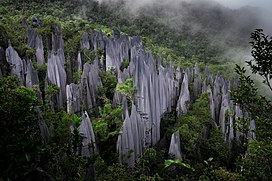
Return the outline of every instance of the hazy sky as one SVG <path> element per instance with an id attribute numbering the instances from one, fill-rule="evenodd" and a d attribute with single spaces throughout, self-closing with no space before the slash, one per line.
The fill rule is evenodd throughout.
<path id="1" fill-rule="evenodd" d="M 261 7 L 267 9 L 268 9 L 272 8 L 272 0 L 213 0 L 211 1 L 215 1 L 230 8 L 239 8 L 243 6 L 248 6 L 246 5 L 253 6 Z M 133 4 L 142 5 L 150 3 L 150 2 L 155 3 L 159 0 L 124 0 L 126 1 Z M 206 0 L 164 0 L 169 3 L 173 2 L 190 1 L 200 1 L 202 2 Z M 107 0 L 97 0 L 100 1 L 109 1 Z M 115 1 L 113 0 L 112 0 L 110 1 Z"/>
<path id="2" fill-rule="evenodd" d="M 248 5 L 253 6 L 261 7 L 263 8 L 267 8 L 267 9 L 272 7 L 272 0 L 214 0 L 218 2 L 219 2 L 219 3 L 231 8 L 237 8 Z"/>
<path id="3" fill-rule="evenodd" d="M 219 3 L 231 8 L 239 8 L 243 6 L 248 6 L 246 5 L 261 7 L 267 9 L 268 9 L 272 8 L 272 0 L 213 0 L 218 2 L 220 2 Z M 158 0 L 127 0 L 129 3 L 129 1 L 134 3 L 137 4 L 145 4 L 151 2 L 155 3 Z M 183 0 L 167 0 L 165 1 L 172 2 L 170 1 L 174 2 L 174 1 L 178 2 L 185 1 Z M 206 1 L 204 0 L 184 0 L 187 1 Z M 99 1 L 104 1 L 102 0 L 101 0 Z"/>

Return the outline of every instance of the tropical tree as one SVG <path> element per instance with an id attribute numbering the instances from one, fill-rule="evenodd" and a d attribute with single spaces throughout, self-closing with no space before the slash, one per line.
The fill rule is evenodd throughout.
<path id="1" fill-rule="evenodd" d="M 247 150 L 239 163 L 242 169 L 242 173 L 246 180 L 248 179 L 253 180 L 269 180 L 272 175 L 272 169 L 271 165 L 272 161 L 272 133 L 271 129 L 272 125 L 272 102 L 268 100 L 265 96 L 259 95 L 258 88 L 256 87 L 254 82 L 247 73 L 245 68 L 237 65 L 235 71 L 239 76 L 239 84 L 237 88 L 231 92 L 233 100 L 242 107 L 244 112 L 248 113 L 248 117 L 242 119 L 246 122 L 245 126 L 248 127 L 250 121 L 254 120 L 256 124 L 255 132 L 256 138 L 246 141 L 246 145 Z M 263 78 L 263 82 L 272 90 L 270 81 L 272 78 L 272 42 L 271 37 L 265 36 L 262 29 L 258 29 L 251 34 L 252 43 L 250 42 L 252 46 L 252 53 L 253 59 L 247 62 L 253 74 L 259 74 Z"/>
<path id="2" fill-rule="evenodd" d="M 268 85 L 268 86 L 272 92 L 271 78 L 272 80 L 272 36 L 268 36 L 264 34 L 262 29 L 257 29 L 251 34 L 251 38 L 252 40 L 250 43 L 252 47 L 252 51 L 251 52 L 253 59 L 248 61 L 247 62 L 252 71 L 253 74 L 258 74 L 264 79 L 263 82 Z"/>
<path id="3" fill-rule="evenodd" d="M 35 110 L 35 106 L 39 105 L 35 90 L 22 86 L 18 86 L 19 80 L 15 77 L 8 77 L 0 79 L 0 116 L 1 114 L 0 122 L 1 126 L 0 127 L 0 166 L 1 164 L 0 174 L 3 179 L 15 179 L 20 176 L 26 171 L 32 167 L 35 167 L 35 163 L 37 163 L 38 159 L 37 151 L 41 145 L 42 141 L 40 136 L 37 117 L 37 113 Z"/>

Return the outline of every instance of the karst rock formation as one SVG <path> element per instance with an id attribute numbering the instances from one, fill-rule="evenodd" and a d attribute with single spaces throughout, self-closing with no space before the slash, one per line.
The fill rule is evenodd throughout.
<path id="1" fill-rule="evenodd" d="M 5 50 L 1 47 L 1 58 L 0 62 L 6 61 L 9 66 L 9 75 L 14 75 L 21 80 L 21 84 L 31 88 L 38 87 L 42 82 L 47 90 L 48 86 L 56 85 L 59 89 L 58 94 L 50 97 L 51 101 L 51 108 L 58 110 L 65 109 L 68 113 L 82 115 L 82 122 L 78 129 L 83 138 L 82 143 L 83 147 L 80 154 L 88 157 L 98 149 L 95 143 L 95 135 L 92 128 L 92 121 L 88 114 L 97 114 L 98 110 L 98 105 L 97 101 L 98 95 L 97 91 L 98 87 L 103 86 L 100 76 L 102 70 L 112 70 L 113 68 L 118 79 L 118 83 L 124 82 L 128 78 L 132 78 L 137 90 L 133 95 L 133 101 L 131 109 L 128 108 L 126 98 L 119 92 L 115 91 L 114 97 L 112 101 L 113 107 L 120 103 L 123 107 L 123 125 L 119 134 L 116 147 L 119 154 L 119 161 L 133 167 L 136 161 L 146 148 L 152 147 L 156 145 L 160 139 L 160 133 L 161 119 L 167 112 L 176 111 L 178 115 L 186 114 L 189 104 L 203 93 L 208 92 L 210 96 L 210 107 L 211 115 L 217 128 L 223 133 L 226 144 L 230 144 L 235 138 L 238 142 L 244 135 L 233 128 L 236 120 L 246 116 L 238 105 L 232 102 L 229 91 L 231 87 L 231 81 L 223 77 L 219 72 L 216 76 L 211 75 L 207 66 L 202 75 L 197 65 L 183 69 L 174 66 L 171 62 L 163 61 L 161 57 L 154 57 L 152 52 L 146 50 L 140 37 L 130 37 L 126 35 L 115 34 L 110 38 L 101 32 L 92 30 L 83 33 L 80 44 L 77 56 L 73 59 L 66 57 L 63 37 L 59 33 L 59 27 L 55 26 L 55 31 L 52 35 L 49 46 L 43 43 L 43 37 L 29 27 L 27 35 L 28 39 L 28 46 L 34 49 L 36 53 L 32 58 L 26 58 L 20 57 L 18 53 L 13 47 L 11 41 Z M 180 132 L 173 133 L 169 147 L 169 154 L 182 161 L 182 154 L 180 148 Z M 38 73 L 34 66 L 34 63 L 39 66 L 46 66 L 46 74 L 43 81 L 39 79 Z M 90 61 L 84 58 L 83 50 L 94 50 L 95 58 Z M 254 132 L 255 124 L 253 119 L 250 124 L 250 130 L 247 135 L 250 139 L 255 137 Z M 76 73 L 81 73 L 77 81 L 71 80 L 69 76 Z M 129 65 L 121 71 L 120 67 L 123 61 L 129 61 Z M 47 51 L 45 56 L 44 46 L 51 47 Z M 0 67 L 0 76 L 2 78 L 4 70 Z M 73 63 L 76 67 L 68 66 L 68 61 Z M 3 50 L 6 56 L 2 56 Z M 89 143 L 93 146 L 88 147 Z"/>

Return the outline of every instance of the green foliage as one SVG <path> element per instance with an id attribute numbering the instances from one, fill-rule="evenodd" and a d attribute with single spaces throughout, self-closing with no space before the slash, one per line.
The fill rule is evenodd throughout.
<path id="1" fill-rule="evenodd" d="M 108 38 L 112 38 L 112 30 L 111 29 L 107 27 L 102 25 L 102 27 L 101 25 L 99 29 L 96 29 L 104 33 Z"/>
<path id="2" fill-rule="evenodd" d="M 247 62 L 251 69 L 253 74 L 257 74 L 258 73 L 264 79 L 264 83 L 266 83 L 269 87 L 272 92 L 272 87 L 270 83 L 270 82 L 272 78 L 272 60 L 271 62 L 272 56 L 272 37 L 269 37 L 264 34 L 262 29 L 256 29 L 251 35 L 252 42 L 250 42 L 252 47 L 252 51 L 251 52 L 253 59 L 254 60 L 247 61 Z"/>
<path id="3" fill-rule="evenodd" d="M 183 115 L 180 119 L 181 124 L 179 125 L 178 129 L 180 133 L 182 142 L 184 144 L 184 148 L 190 153 L 194 155 L 196 155 L 192 152 L 197 149 L 197 144 L 196 144 L 198 141 L 202 136 L 203 129 L 208 125 L 212 123 L 212 120 L 209 108 L 209 97 L 208 93 L 201 95 L 199 99 L 197 99 L 195 103 L 191 105 L 191 107 L 188 112 L 187 114 Z"/>
<path id="4" fill-rule="evenodd" d="M 224 138 L 220 130 L 213 128 L 212 127 L 209 137 L 206 139 L 201 139 L 200 148 L 203 160 L 204 159 L 208 159 L 213 158 L 212 161 L 213 161 L 213 165 L 218 168 L 219 167 L 225 167 L 230 166 L 228 167 L 233 167 L 233 163 L 229 163 L 231 158 L 231 153 L 226 144 L 224 141 Z"/>
<path id="5" fill-rule="evenodd" d="M 51 129 L 51 136 L 48 143 L 45 148 L 44 159 L 44 164 L 48 164 L 48 172 L 52 174 L 56 180 L 61 180 L 66 177 L 69 180 L 84 180 L 85 176 L 85 170 L 88 164 L 86 160 L 76 154 L 78 147 L 81 142 L 81 138 L 77 129 L 75 129 L 71 134 L 70 126 L 73 121 L 77 127 L 80 124 L 81 118 L 76 115 L 70 115 L 63 111 L 61 112 L 54 112 L 48 111 L 43 113 L 43 117 L 47 124 Z"/>
<path id="6" fill-rule="evenodd" d="M 83 71 L 79 70 L 73 73 L 73 82 L 77 84 L 81 83 L 80 82 Z"/>
<path id="7" fill-rule="evenodd" d="M 5 179 L 9 178 L 13 180 L 19 178 L 28 171 L 34 168 L 40 167 L 53 176 L 57 180 L 61 180 L 65 178 L 69 180 L 84 180 L 87 163 L 83 158 L 76 155 L 77 146 L 78 147 L 81 140 L 78 131 L 70 132 L 70 126 L 73 120 L 77 124 L 79 124 L 80 118 L 74 115 L 71 116 L 64 112 L 54 113 L 56 112 L 43 112 L 43 117 L 50 129 L 50 136 L 49 141 L 46 145 L 42 141 L 39 130 L 37 113 L 34 108 L 39 105 L 35 90 L 23 87 L 24 86 L 18 86 L 19 81 L 14 77 L 0 78 L 0 110 L 2 127 L 1 128 L 0 150 L 1 154 L 1 178 Z M 52 92 L 57 92 L 54 88 Z"/>
<path id="8" fill-rule="evenodd" d="M 127 167 L 127 166 L 119 164 L 113 164 L 112 166 L 108 166 L 106 170 L 100 175 L 99 176 L 98 180 L 104 181 L 119 180 L 137 180 L 136 173 L 133 169 Z"/>
<path id="9" fill-rule="evenodd" d="M 149 165 L 153 164 L 151 163 L 156 161 L 157 152 L 156 150 L 152 148 L 149 148 L 145 150 L 139 162 L 140 165 L 144 167 L 147 166 L 151 166 Z"/>
<path id="10" fill-rule="evenodd" d="M 237 181 L 242 180 L 242 178 L 239 174 L 227 171 L 227 170 L 221 168 L 219 169 L 214 170 L 210 173 L 212 173 L 212 177 L 214 180 L 227 181 Z"/>
<path id="11" fill-rule="evenodd" d="M 75 114 L 72 115 L 72 120 L 76 127 L 79 127 L 81 123 L 82 119 L 82 118 Z"/>
<path id="12" fill-rule="evenodd" d="M 84 49 L 82 51 L 84 56 L 87 60 L 88 63 L 92 64 L 94 62 L 95 58 L 95 54 L 94 50 L 90 50 Z"/>
<path id="13" fill-rule="evenodd" d="M 99 97 L 103 98 L 105 97 L 110 100 L 112 100 L 114 96 L 115 89 L 117 84 L 117 79 L 115 75 L 114 76 L 114 71 L 112 68 L 111 70 L 103 71 L 100 73 L 100 77 L 102 82 L 102 86 L 98 88 L 98 91 Z"/>
<path id="14" fill-rule="evenodd" d="M 200 177 L 206 177 L 211 178 L 211 171 L 216 168 L 223 167 L 233 167 L 233 163 L 229 165 L 230 155 L 231 157 L 230 151 L 227 146 L 224 142 L 223 136 L 220 130 L 218 130 L 212 118 L 211 119 L 209 93 L 204 93 L 193 103 L 189 107 L 187 114 L 183 115 L 178 119 L 178 123 L 175 125 L 174 130 L 172 127 L 172 132 L 179 131 L 181 140 L 181 151 L 184 157 L 184 162 L 187 163 L 197 171 L 195 172 L 189 171 L 188 169 L 180 168 L 183 173 L 180 173 L 179 176 L 185 178 L 187 177 L 197 179 Z M 210 161 L 208 162 L 212 157 L 212 165 L 210 165 Z M 205 164 L 209 162 L 209 165 Z"/>
<path id="15" fill-rule="evenodd" d="M 242 173 L 246 179 L 255 180 L 266 180 L 272 177 L 272 173 L 271 163 L 272 159 L 272 143 L 271 141 L 267 142 L 254 140 L 250 140 L 248 144 L 248 148 L 247 152 L 245 156 L 241 161 L 241 163 L 240 163 L 243 168 Z"/>
<path id="16" fill-rule="evenodd" d="M 93 127 L 95 132 L 99 139 L 99 141 L 105 142 L 106 141 L 110 138 L 112 137 L 116 137 L 119 133 L 122 123 L 121 115 L 122 111 L 122 107 L 120 106 L 117 107 L 113 109 L 111 104 L 107 103 L 102 107 L 99 107 L 99 113 L 100 117 L 93 122 Z"/>
<path id="17" fill-rule="evenodd" d="M 235 102 L 239 104 L 242 108 L 250 113 L 250 117 L 248 119 L 244 119 L 240 121 L 249 121 L 246 123 L 241 124 L 247 126 L 245 127 L 240 128 L 245 130 L 249 129 L 247 128 L 249 124 L 250 119 L 255 119 L 257 127 L 256 128 L 255 132 L 257 135 L 258 139 L 265 139 L 270 138 L 272 137 L 271 132 L 266 129 L 271 126 L 272 122 L 270 121 L 272 118 L 272 114 L 271 110 L 272 106 L 272 103 L 269 101 L 263 96 L 259 96 L 258 93 L 257 89 L 253 81 L 250 77 L 246 75 L 246 71 L 245 68 L 241 68 L 240 66 L 236 65 L 236 67 L 235 71 L 239 76 L 239 85 L 236 89 L 231 91 L 232 98 Z"/>
<path id="18" fill-rule="evenodd" d="M 23 26 L 23 25 L 19 23 L 21 19 L 22 18 L 18 15 L 16 16 L 14 15 L 9 17 L 5 17 L 0 21 L 2 22 L 0 26 L 1 27 L 0 38 L 1 46 L 3 47 L 7 47 L 8 45 L 7 39 L 8 41 L 9 39 L 15 49 L 17 50 L 19 54 L 25 56 L 26 50 L 28 50 L 26 35 L 26 30 Z"/>
<path id="19" fill-rule="evenodd" d="M 141 175 L 139 180 L 142 181 L 161 181 L 164 179 L 160 177 L 159 174 L 154 174 L 156 175 L 152 176 Z"/>
<path id="20" fill-rule="evenodd" d="M 122 124 L 122 107 L 120 106 L 115 107 L 117 108 L 112 108 L 112 105 L 106 99 L 106 103 L 103 107 L 99 107 L 99 117 L 94 120 L 92 124 L 93 124 L 93 128 L 96 136 L 97 143 L 101 151 L 100 154 L 101 158 L 107 163 L 111 164 L 115 162 L 117 160 L 116 145 L 115 146 Z"/>
<path id="21" fill-rule="evenodd" d="M 157 174 L 162 177 L 163 177 L 166 175 L 164 167 L 165 156 L 167 155 L 165 150 L 160 150 L 152 148 L 147 148 L 143 153 L 140 158 L 140 159 L 137 164 L 137 167 L 136 167 L 141 173 L 144 178 L 146 178 L 146 176 L 155 177 L 156 177 Z"/>
<path id="22" fill-rule="evenodd" d="M 33 68 L 37 71 L 39 80 L 39 91 L 41 91 L 43 101 L 45 101 L 45 81 L 47 69 L 47 65 L 45 64 L 43 64 L 41 65 L 35 62 L 31 62 L 33 63 Z"/>
<path id="23" fill-rule="evenodd" d="M 36 17 L 40 17 L 42 16 L 42 27 L 36 28 L 34 29 L 36 30 L 38 34 L 42 35 L 42 37 L 47 37 L 51 36 L 51 35 L 54 31 L 54 25 L 55 25 L 60 21 L 58 21 L 59 19 L 50 15 L 43 16 L 44 15 L 39 14 L 35 14 L 30 17 L 32 18 Z"/>
<path id="24" fill-rule="evenodd" d="M 184 163 L 177 159 L 178 160 L 173 160 L 169 159 L 171 160 L 165 160 L 165 168 L 170 168 L 174 166 L 177 167 L 181 167 L 189 169 L 193 171 L 195 171 L 194 167 L 193 169 L 189 164 Z"/>
<path id="25" fill-rule="evenodd" d="M 120 66 L 120 70 L 122 71 L 129 66 L 129 62 L 130 63 L 128 58 L 127 58 L 123 60 Z"/>
<path id="26" fill-rule="evenodd" d="M 52 94 L 57 94 L 60 90 L 60 89 L 57 85 L 51 84 L 47 86 L 46 89 L 46 93 L 51 95 Z"/>
<path id="27" fill-rule="evenodd" d="M 245 136 L 249 128 L 249 122 L 254 118 L 256 125 L 254 132 L 256 134 L 257 140 L 247 141 L 245 146 L 247 147 L 247 151 L 245 154 L 244 158 L 242 158 L 238 165 L 243 167 L 242 173 L 245 179 L 258 180 L 265 180 L 271 176 L 271 168 L 270 164 L 272 156 L 271 154 L 272 146 L 271 142 L 272 134 L 270 129 L 269 129 L 272 125 L 272 114 L 271 110 L 272 106 L 271 102 L 266 100 L 266 98 L 258 95 L 257 89 L 253 81 L 250 77 L 246 75 L 246 69 L 242 68 L 237 65 L 235 70 L 239 77 L 239 87 L 231 92 L 233 100 L 236 102 L 246 111 L 250 113 L 250 117 L 237 120 L 237 122 L 239 125 L 237 128 L 243 132 Z"/>
<path id="28" fill-rule="evenodd" d="M 166 139 L 170 140 L 171 138 L 172 132 L 173 134 L 173 129 L 175 129 L 177 121 L 177 119 L 176 112 L 174 111 L 170 113 L 165 115 L 161 120 L 161 124 L 160 129 L 161 137 L 165 136 L 166 138 Z"/>
<path id="29" fill-rule="evenodd" d="M 244 154 L 244 155 L 238 163 L 238 165 L 242 168 L 241 172 L 245 180 L 268 180 L 271 176 L 272 142 L 271 144 L 272 133 L 270 129 L 272 125 L 272 103 L 265 98 L 266 97 L 258 95 L 258 90 L 250 76 L 247 76 L 245 68 L 237 65 L 235 71 L 239 77 L 239 86 L 231 92 L 232 97 L 235 102 L 239 104 L 243 111 L 248 113 L 249 117 L 237 121 L 241 125 L 237 127 L 246 135 L 249 128 L 250 121 L 254 119 L 256 126 L 254 132 L 256 135 L 256 139 L 250 140 L 246 140 L 246 144 L 243 145 L 248 149 Z M 258 29 L 251 34 L 251 38 L 252 52 L 253 60 L 247 61 L 248 64 L 254 74 L 258 74 L 263 77 L 264 81 L 269 87 L 272 90 L 269 82 L 271 78 L 271 53 L 272 41 L 267 39 L 269 38 L 263 34 L 261 29 Z"/>
<path id="30" fill-rule="evenodd" d="M 43 113 L 43 117 L 48 126 L 53 128 L 51 142 L 56 144 L 57 145 L 62 145 L 69 142 L 70 136 L 70 130 L 69 126 L 71 125 L 72 121 L 72 117 L 71 117 L 66 113 L 64 111 L 56 113 L 51 111 L 47 111 Z"/>
<path id="31" fill-rule="evenodd" d="M 133 101 L 133 97 L 132 97 L 135 92 L 137 91 L 137 87 L 133 85 L 133 79 L 131 78 L 127 78 L 129 79 L 126 79 L 125 83 L 121 83 L 117 86 L 116 90 L 122 93 L 131 101 Z"/>
<path id="32" fill-rule="evenodd" d="M 98 48 L 97 51 L 98 59 L 102 60 L 100 59 L 104 60 L 105 56 L 104 57 L 105 53 L 105 50 L 101 48 Z"/>
<path id="33" fill-rule="evenodd" d="M 42 142 L 39 132 L 38 122 L 35 110 L 35 107 L 39 105 L 35 90 L 27 88 L 23 86 L 18 86 L 19 80 L 14 77 L 7 77 L 0 79 L 0 110 L 1 120 L 0 118 L 1 125 L 0 129 L 1 133 L 0 138 L 0 163 L 1 167 L 0 172 L 0 179 L 16 179 L 16 177 L 19 177 L 29 169 L 36 165 L 39 160 L 39 156 L 36 151 L 39 150 Z"/>
<path id="34" fill-rule="evenodd" d="M 46 86 L 45 91 L 45 103 L 44 105 L 46 109 L 50 109 L 50 107 L 53 111 L 54 110 L 56 103 L 56 99 L 57 99 L 56 97 L 60 90 L 60 89 L 57 85 L 53 84 L 50 84 Z"/>

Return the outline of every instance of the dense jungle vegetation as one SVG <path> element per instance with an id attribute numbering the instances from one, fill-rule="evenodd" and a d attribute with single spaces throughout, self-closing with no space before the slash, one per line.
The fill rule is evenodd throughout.
<path id="1" fill-rule="evenodd" d="M 152 7 L 141 8 L 136 15 L 127 12 L 124 1 L 101 3 L 94 0 L 71 0 L 67 1 L 41 0 L 32 1 L 24 0 L 0 0 L 0 64 L 3 77 L 0 81 L 0 180 L 41 180 L 159 180 L 270 180 L 272 176 L 272 108 L 271 97 L 266 97 L 260 94 L 256 85 L 251 77 L 251 73 L 259 75 L 264 81 L 264 86 L 268 86 L 268 96 L 272 94 L 271 82 L 272 76 L 272 38 L 263 34 L 263 30 L 245 26 L 238 29 L 238 33 L 223 42 L 220 42 L 221 31 L 228 28 L 223 24 L 218 23 L 224 20 L 231 24 L 234 20 L 222 7 L 205 8 L 197 14 L 197 6 L 186 4 L 188 13 L 194 15 L 184 19 L 183 27 L 178 30 L 161 21 L 167 14 L 167 8 L 163 9 L 161 4 Z M 119 163 L 116 148 L 116 141 L 122 125 L 122 106 L 112 107 L 112 101 L 118 80 L 113 70 L 108 71 L 102 70 L 100 75 L 103 86 L 98 88 L 98 113 L 90 114 L 100 154 L 94 154 L 89 158 L 84 158 L 77 154 L 77 149 L 82 140 L 77 129 L 71 131 L 70 124 L 78 128 L 81 121 L 81 114 L 70 114 L 63 110 L 51 110 L 50 105 L 51 98 L 59 92 L 59 87 L 51 85 L 45 89 L 44 81 L 46 73 L 46 65 L 40 65 L 34 62 L 34 67 L 38 72 L 40 86 L 32 89 L 21 85 L 19 80 L 14 76 L 9 76 L 9 67 L 5 61 L 5 50 L 10 42 L 22 58 L 32 58 L 35 54 L 35 50 L 27 45 L 27 32 L 24 26 L 31 26 L 44 40 L 45 57 L 48 56 L 51 35 L 54 30 L 54 25 L 59 25 L 61 34 L 64 40 L 65 54 L 68 63 L 64 66 L 73 66 L 73 59 L 76 59 L 83 32 L 89 29 L 101 31 L 110 38 L 115 31 L 132 36 L 141 36 L 145 47 L 153 52 L 154 56 L 162 56 L 164 65 L 169 61 L 182 68 L 193 67 L 196 62 L 202 73 L 207 65 L 215 76 L 218 70 L 225 76 L 230 78 L 239 77 L 239 85 L 231 91 L 232 100 L 243 108 L 248 113 L 248 117 L 237 120 L 236 128 L 247 135 L 248 130 L 248 123 L 254 119 L 256 123 L 256 138 L 243 140 L 241 145 L 235 142 L 230 148 L 225 142 L 222 134 L 213 121 L 210 110 L 210 100 L 208 92 L 203 94 L 190 103 L 187 114 L 179 116 L 173 111 L 164 116 L 161 121 L 161 139 L 155 147 L 146 149 L 139 159 L 134 169 Z M 251 47 L 253 60 L 246 62 L 250 70 L 234 64 L 232 57 L 228 57 L 226 53 L 231 46 L 243 51 L 247 48 L 251 32 Z M 182 145 L 183 161 L 171 159 L 168 154 L 168 146 L 170 142 L 172 133 L 179 131 Z M 198 31 L 194 31 L 189 22 L 207 24 L 211 16 L 201 16 L 206 11 L 214 12 L 214 8 L 218 8 L 214 15 L 220 18 L 214 24 L 210 24 Z M 132 95 L 137 88 L 133 86 L 132 80 L 128 79 L 125 83 L 120 85 L 118 91 L 124 94 L 131 104 L 133 100 Z M 42 120 L 48 125 L 51 137 L 43 138 L 40 133 L 39 124 Z M 81 50 L 87 62 L 93 63 L 94 58 L 94 52 L 90 50 Z M 68 80 L 74 83 L 78 82 L 82 72 L 73 71 Z M 41 26 L 33 26 L 32 20 L 38 17 L 41 22 Z M 123 62 L 122 69 L 129 64 L 128 60 Z M 98 56 L 103 58 L 104 54 L 101 49 Z M 207 128 L 211 134 L 203 136 Z M 254 17 L 251 13 L 249 17 Z"/>

